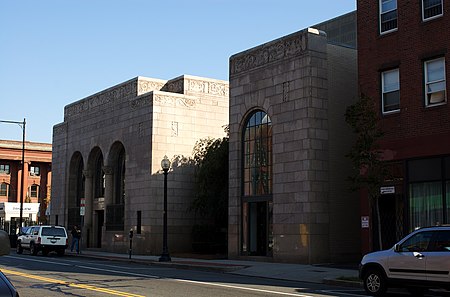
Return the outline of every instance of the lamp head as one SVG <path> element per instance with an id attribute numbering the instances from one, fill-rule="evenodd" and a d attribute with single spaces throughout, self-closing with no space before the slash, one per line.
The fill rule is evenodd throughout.
<path id="1" fill-rule="evenodd" d="M 167 156 L 165 155 L 161 162 L 161 166 L 164 171 L 165 171 L 169 170 L 171 163 Z"/>

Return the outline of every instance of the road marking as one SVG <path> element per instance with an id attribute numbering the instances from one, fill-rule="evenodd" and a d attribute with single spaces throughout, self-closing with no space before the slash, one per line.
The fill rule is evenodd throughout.
<path id="1" fill-rule="evenodd" d="M 188 283 L 205 285 L 212 286 L 222 287 L 234 289 L 244 290 L 256 292 L 267 293 L 279 295 L 289 296 L 304 297 L 313 297 L 313 295 L 308 295 L 295 293 L 291 293 L 281 292 L 269 290 L 260 289 L 245 287 L 230 285 L 213 283 L 207 282 L 197 281 L 178 279 L 172 279 L 179 282 L 184 282 Z"/>
<path id="2" fill-rule="evenodd" d="M 152 275 L 147 274 L 143 274 L 127 272 L 114 270 L 102 268 L 96 268 L 87 266 L 79 265 L 74 265 L 80 268 L 95 270 L 97 270 L 107 272 L 111 272 L 116 273 L 142 277 L 159 279 L 161 277 Z"/>
<path id="3" fill-rule="evenodd" d="M 289 296 L 304 297 L 313 297 L 312 295 L 308 295 L 295 293 L 291 293 L 281 292 L 269 290 L 260 289 L 245 287 L 230 285 L 207 282 L 187 280 L 174 278 L 163 278 L 169 280 L 194 284 L 213 286 L 220 287 L 258 292 L 274 294 L 279 295 Z M 135 273 L 113 270 L 108 269 L 91 267 L 87 266 L 72 264 L 67 264 L 59 262 L 55 262 L 47 261 L 32 259 L 26 259 L 32 261 L 49 263 L 59 265 L 73 266 L 86 269 L 102 271 L 128 275 L 144 277 L 158 279 L 163 279 L 162 277 L 152 275 Z M 12 258 L 18 258 L 20 257 L 9 256 L 5 257 Z M 122 295 L 125 296 L 141 296 L 139 295 Z"/>
<path id="4" fill-rule="evenodd" d="M 27 259 L 27 261 L 31 261 L 43 263 L 56 264 L 64 266 L 73 266 L 73 264 L 69 264 L 58 262 L 54 262 L 46 260 L 31 259 Z M 23 258 L 21 257 L 9 256 L 5 256 L 5 258 L 21 259 L 19 260 L 23 261 Z"/>
<path id="5" fill-rule="evenodd" d="M 102 268 L 97 268 L 88 266 L 73 264 L 69 264 L 58 262 L 47 261 L 43 260 L 32 259 L 28 259 L 26 260 L 31 261 L 45 263 L 57 265 L 77 267 L 92 270 L 96 270 L 100 271 L 109 272 L 120 274 L 127 274 L 125 275 L 144 277 L 150 278 L 154 278 L 156 279 L 161 277 L 147 274 L 143 274 L 128 272 L 121 271 Z M 19 259 L 23 260 L 23 258 L 11 256 L 5 256 L 9 258 Z M 115 266 L 119 269 L 120 267 Z M 69 261 L 72 262 L 76 262 L 74 261 Z"/>
<path id="6" fill-rule="evenodd" d="M 140 295 L 119 291 L 106 288 L 97 287 L 85 284 L 80 284 L 68 282 L 51 278 L 30 274 L 7 269 L 2 269 L 2 273 L 9 274 L 23 277 L 37 280 L 52 283 L 63 285 L 70 287 L 79 288 L 94 291 L 100 292 L 112 295 L 126 297 L 145 297 L 144 295 Z"/>

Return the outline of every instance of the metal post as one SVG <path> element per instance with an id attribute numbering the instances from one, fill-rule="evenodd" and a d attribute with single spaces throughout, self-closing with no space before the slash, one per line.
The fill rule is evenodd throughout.
<path id="1" fill-rule="evenodd" d="M 26 122 L 25 118 L 24 118 L 22 126 L 23 131 L 22 146 L 22 164 L 21 183 L 20 202 L 20 209 L 19 226 L 19 230 L 21 230 L 23 218 L 23 199 L 24 189 L 23 191 L 24 185 L 24 174 L 25 164 L 24 160 L 25 148 L 25 128 Z"/>
<path id="2" fill-rule="evenodd" d="M 164 223 L 163 230 L 163 251 L 161 257 L 159 258 L 159 262 L 167 262 L 171 261 L 171 260 L 168 249 L 167 238 L 167 180 L 168 168 L 163 168 L 164 174 L 164 204 L 163 225 Z"/>
<path id="3" fill-rule="evenodd" d="M 133 233 L 133 229 L 130 229 L 129 234 L 129 259 L 131 259 L 132 251 L 132 243 Z"/>
<path id="4" fill-rule="evenodd" d="M 21 180 L 20 201 L 20 208 L 19 227 L 19 233 L 21 230 L 23 219 L 23 200 L 24 174 L 25 164 L 24 160 L 25 150 L 25 133 L 26 119 L 24 118 L 23 122 L 13 121 L 0 120 L 0 123 L 5 123 L 18 124 L 22 129 L 22 169 Z"/>

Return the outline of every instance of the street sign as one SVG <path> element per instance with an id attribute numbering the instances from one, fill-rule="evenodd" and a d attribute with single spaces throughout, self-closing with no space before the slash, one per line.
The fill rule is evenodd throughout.
<path id="1" fill-rule="evenodd" d="M 85 198 L 81 198 L 80 205 L 80 216 L 84 216 L 85 214 Z"/>
<path id="2" fill-rule="evenodd" d="M 361 228 L 369 228 L 369 216 L 361 216 Z"/>
<path id="3" fill-rule="evenodd" d="M 394 194 L 395 192 L 395 186 L 387 186 L 383 187 L 380 187 L 380 194 Z"/>

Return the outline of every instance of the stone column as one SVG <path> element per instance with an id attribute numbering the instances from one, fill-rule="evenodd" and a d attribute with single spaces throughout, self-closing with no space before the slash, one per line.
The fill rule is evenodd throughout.
<path id="1" fill-rule="evenodd" d="M 88 247 L 93 246 L 94 240 L 93 236 L 94 236 L 92 221 L 93 223 L 93 201 L 94 197 L 93 192 L 93 175 L 91 171 L 87 170 L 83 170 L 83 174 L 85 178 L 85 189 L 84 193 L 85 203 L 85 210 L 84 223 L 82 233 L 82 242 L 84 247 Z"/>

